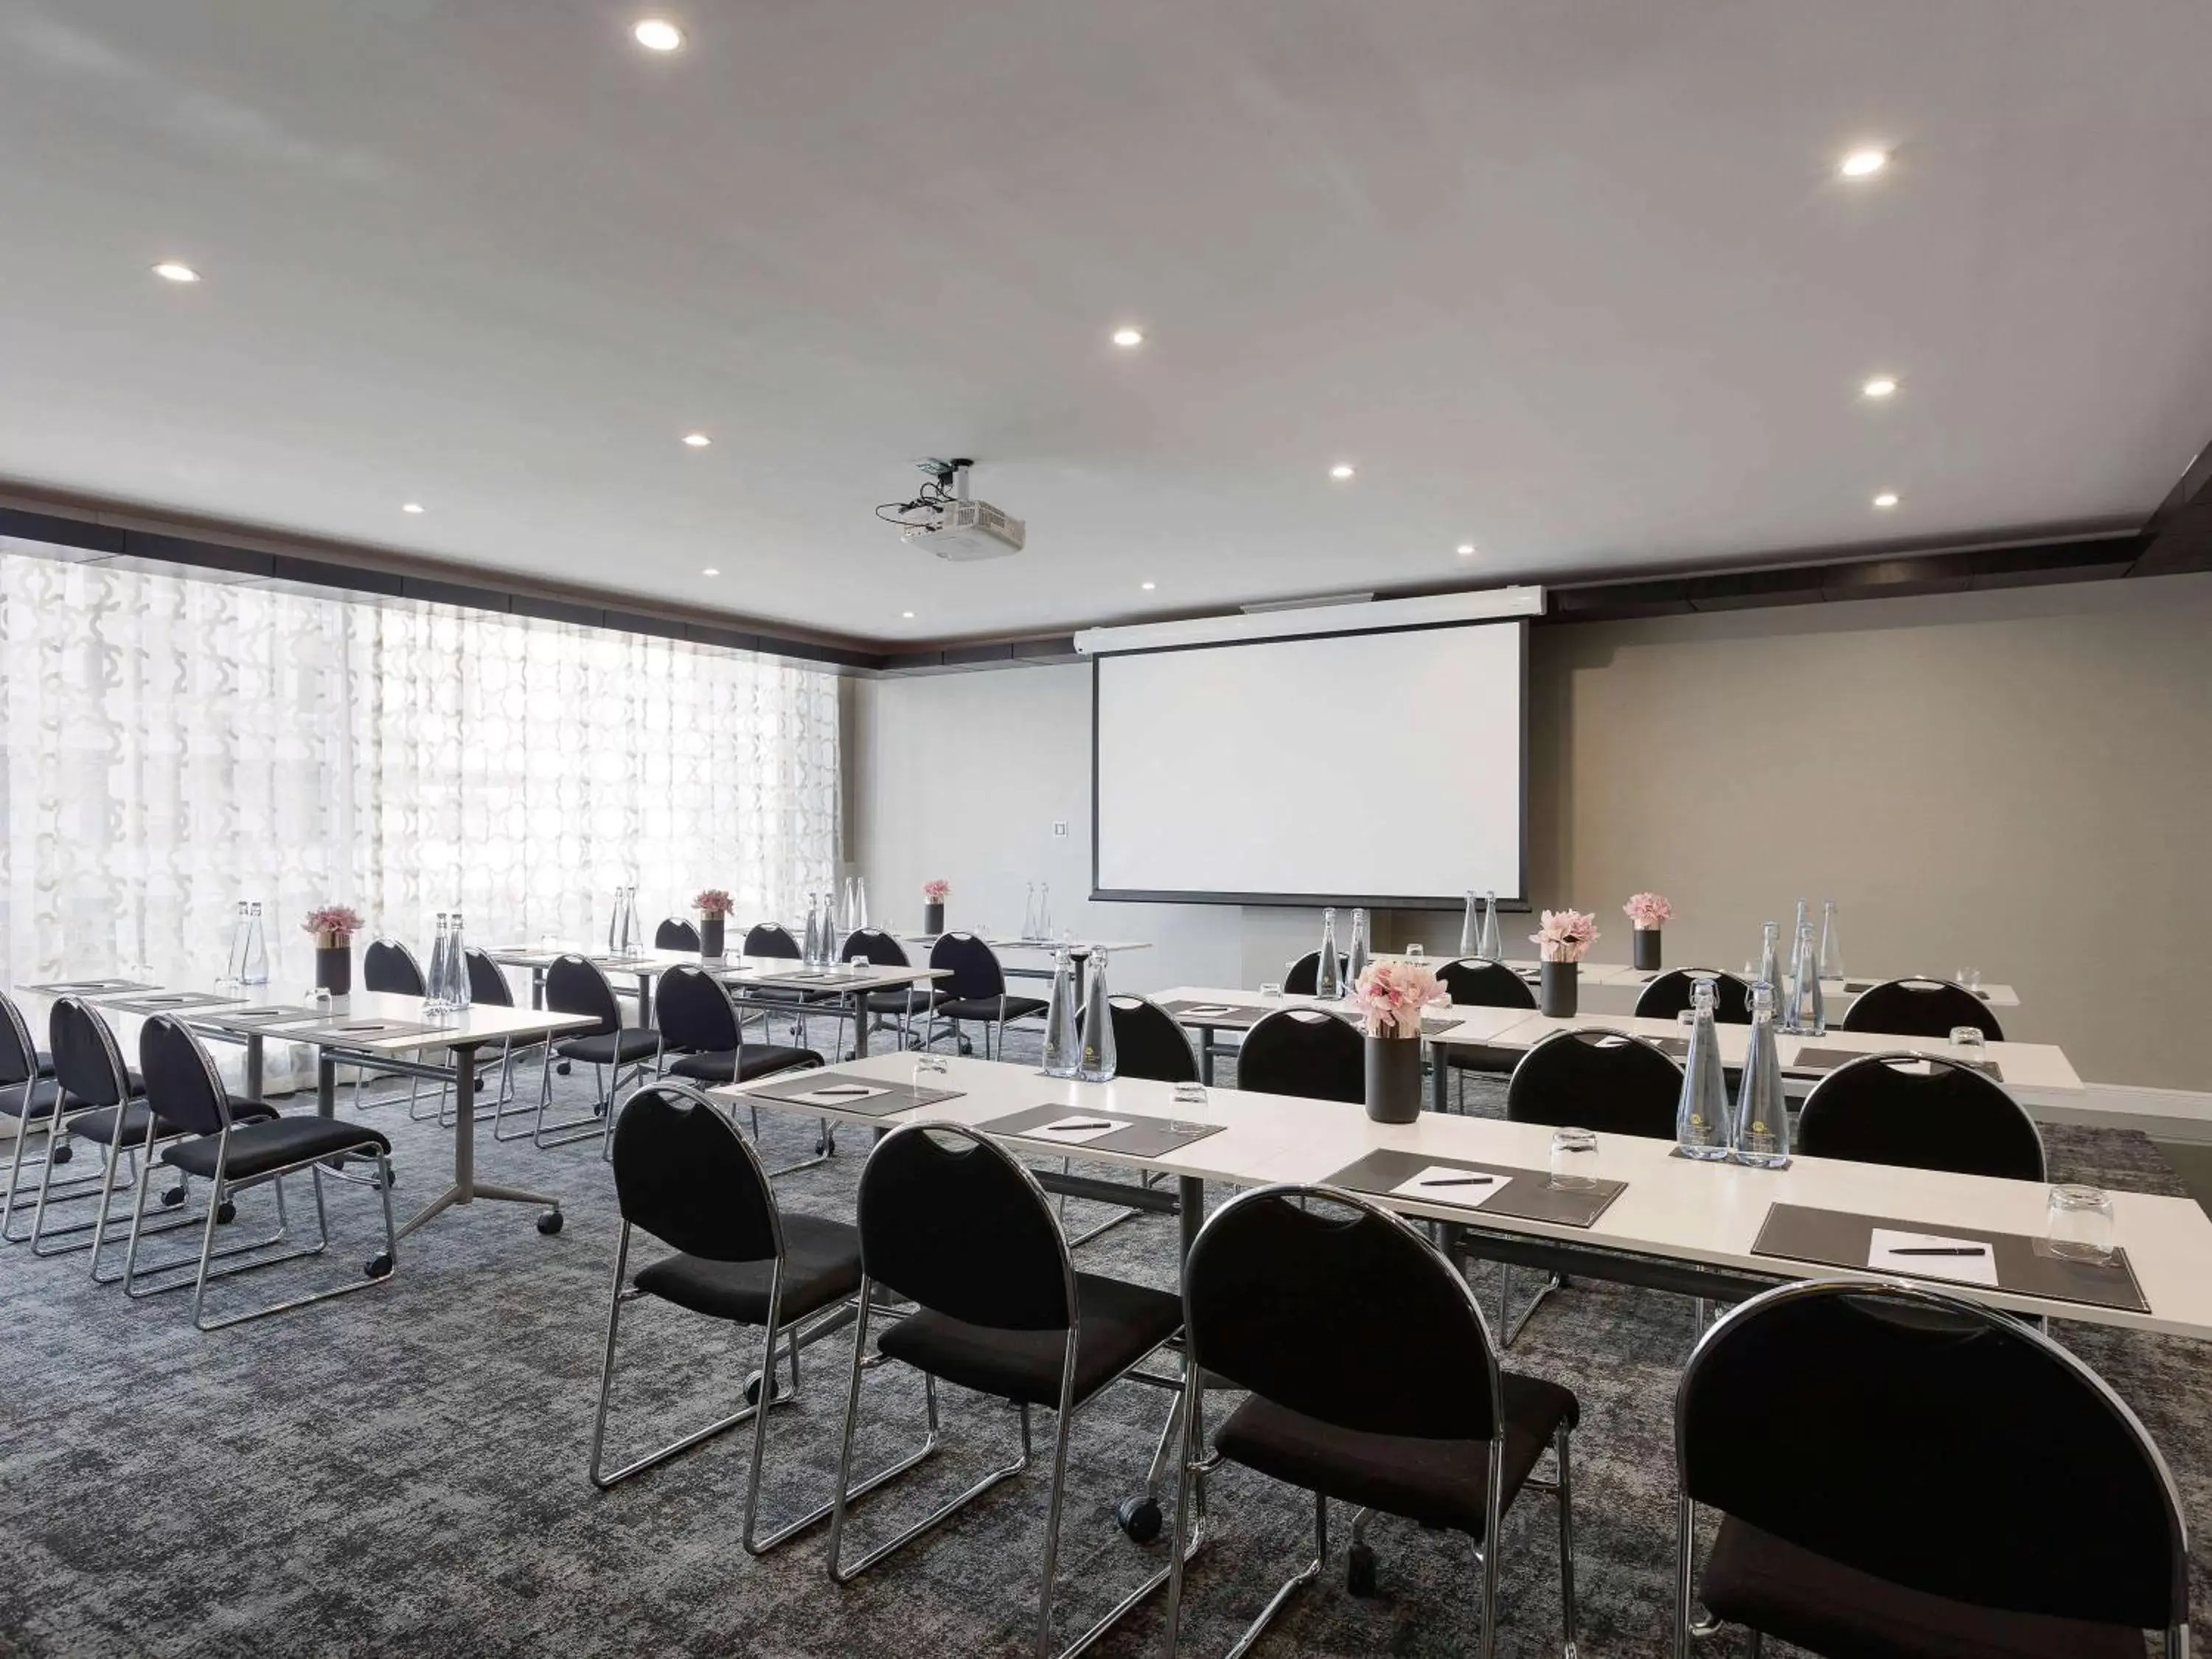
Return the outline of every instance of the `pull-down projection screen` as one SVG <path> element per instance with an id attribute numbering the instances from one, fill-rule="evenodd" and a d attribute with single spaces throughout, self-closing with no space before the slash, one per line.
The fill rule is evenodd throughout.
<path id="1" fill-rule="evenodd" d="M 1093 898 L 1251 903 L 1341 903 L 1403 908 L 1456 904 L 1468 889 L 1524 897 L 1526 622 L 1516 620 L 1382 632 L 1304 637 L 1099 656 L 1094 662 Z"/>

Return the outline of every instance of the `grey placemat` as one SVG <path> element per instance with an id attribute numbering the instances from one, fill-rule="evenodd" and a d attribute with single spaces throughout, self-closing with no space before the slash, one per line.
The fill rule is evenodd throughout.
<path id="1" fill-rule="evenodd" d="M 1158 1158 L 1221 1131 L 1223 1125 L 1174 1126 L 1170 1120 L 1140 1115 L 1118 1109 L 1093 1111 L 1062 1102 L 1025 1109 L 977 1126 L 988 1133 L 1014 1136 L 1060 1119 L 1081 1115 L 1101 1120 L 1128 1120 L 1127 1126 L 1111 1133 L 1080 1142 L 1064 1142 L 1040 1137 L 1040 1143 L 1062 1147 L 1071 1157 L 1099 1151 L 1137 1158 Z"/>
<path id="2" fill-rule="evenodd" d="M 1487 1214 L 1581 1228 L 1590 1227 L 1627 1186 L 1622 1182 L 1601 1180 L 1591 1188 L 1565 1191 L 1552 1188 L 1547 1172 L 1458 1158 L 1378 1149 L 1327 1178 L 1325 1183 L 1379 1196 L 1401 1196 L 1394 1189 L 1427 1167 L 1445 1167 L 1504 1177 L 1503 1184 L 1482 1197 L 1464 1199 L 1443 1195 L 1422 1200 Z"/>
<path id="3" fill-rule="evenodd" d="M 790 1103 L 874 1116 L 886 1116 L 962 1097 L 964 1091 L 949 1089 L 916 1088 L 913 1084 L 821 1071 L 798 1073 L 748 1091 L 751 1095 Z M 806 1097 L 824 1088 L 862 1087 L 883 1092 L 840 1100 L 816 1101 Z"/>
<path id="4" fill-rule="evenodd" d="M 166 991 L 147 995 L 117 998 L 105 1005 L 112 1011 L 147 1016 L 182 1012 L 237 1003 L 242 999 L 194 991 L 172 992 Z"/>
<path id="5" fill-rule="evenodd" d="M 269 1027 L 270 1031 L 288 1040 L 325 1043 L 332 1046 L 385 1042 L 404 1037 L 435 1033 L 452 1029 L 412 1021 L 360 1016 L 313 1016 L 302 1024 Z"/>
<path id="6" fill-rule="evenodd" d="M 1186 1021 L 1193 1024 L 1221 1029 L 1248 1029 L 1272 1010 L 1177 999 L 1160 1006 L 1180 1022 Z"/>
<path id="7" fill-rule="evenodd" d="M 659 969 L 661 965 L 659 958 L 631 955 L 595 954 L 586 957 L 588 961 L 603 969 Z"/>
<path id="8" fill-rule="evenodd" d="M 59 981 L 29 985 L 25 988 L 32 992 L 52 995 L 103 996 L 125 993 L 155 990 L 159 988 L 147 982 L 116 978 Z"/>
<path id="9" fill-rule="evenodd" d="M 1799 1048 L 1794 1059 L 1781 1069 L 1793 1073 L 1817 1073 L 1832 1071 L 1849 1062 L 1868 1057 L 1865 1053 L 1811 1047 Z M 1973 1060 L 1947 1054 L 1916 1054 L 1912 1057 L 1938 1060 L 1945 1064 L 1977 1070 L 2000 1082 L 2003 1080 L 1999 1063 L 1992 1060 Z"/>
<path id="10" fill-rule="evenodd" d="M 212 1011 L 197 1019 L 195 1023 L 246 1029 L 326 1019 L 330 1018 L 329 1011 L 307 1006 L 260 1005 Z"/>
<path id="11" fill-rule="evenodd" d="M 1876 1227 L 1966 1239 L 1991 1246 L 1999 1289 L 2016 1294 L 2139 1312 L 2149 1311 L 2124 1249 L 2116 1249 L 2110 1263 L 2100 1266 L 2050 1255 L 2037 1238 L 1937 1222 L 1855 1213 L 1782 1203 L 1771 1204 L 1753 1249 L 1754 1254 L 1893 1276 L 1900 1271 L 1889 1266 L 1878 1270 L 1867 1267 L 1872 1231 Z M 1923 1281 L 1970 1293 L 1976 1287 L 1932 1277 Z"/>

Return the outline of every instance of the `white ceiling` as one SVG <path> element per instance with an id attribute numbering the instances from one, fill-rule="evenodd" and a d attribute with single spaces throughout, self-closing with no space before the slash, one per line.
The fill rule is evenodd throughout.
<path id="1" fill-rule="evenodd" d="M 0 478 L 886 639 L 1019 632 L 1318 592 L 1601 569 L 2140 520 L 2212 431 L 2210 6 L 2203 0 L 0 0 Z M 917 455 L 975 455 L 978 492 L 1030 521 L 1030 551 L 1015 561 L 951 566 L 902 544 L 871 508 L 912 490 Z M 660 58 L 628 39 L 649 9 L 684 23 L 688 48 Z M 1847 185 L 1835 161 L 1867 140 L 1897 147 L 1887 173 Z M 1856 395 L 1876 370 L 1904 379 L 1887 405 Z M 149 276 L 164 258 L 198 267 L 197 287 Z M 1107 334 L 1133 320 L 1151 339 L 1119 353 Z"/>

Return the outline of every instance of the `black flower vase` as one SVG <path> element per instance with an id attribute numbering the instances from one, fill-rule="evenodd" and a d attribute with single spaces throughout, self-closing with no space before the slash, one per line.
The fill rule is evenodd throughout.
<path id="1" fill-rule="evenodd" d="M 944 905 L 942 902 L 926 902 L 924 908 L 923 933 L 931 935 L 941 934 L 944 930 Z"/>
<path id="2" fill-rule="evenodd" d="M 1633 968 L 1641 970 L 1658 970 L 1662 965 L 1662 937 L 1661 929 L 1638 927 L 1632 930 Z"/>
<path id="3" fill-rule="evenodd" d="M 1546 1017 L 1567 1018 L 1577 1014 L 1578 998 L 1578 963 L 1546 960 L 1540 963 L 1540 1012 Z"/>
<path id="4" fill-rule="evenodd" d="M 702 915 L 701 923 L 702 956 L 707 958 L 720 958 L 725 954 L 726 939 L 726 918 L 722 915 Z"/>
<path id="5" fill-rule="evenodd" d="M 336 997 L 349 995 L 352 975 L 352 961 L 350 940 L 333 945 L 317 943 L 315 952 L 315 987 Z"/>
<path id="6" fill-rule="evenodd" d="M 1417 1119 L 1420 1110 L 1421 1042 L 1419 1037 L 1369 1036 L 1364 1037 L 1364 1104 L 1368 1117 L 1382 1123 L 1411 1123 Z"/>

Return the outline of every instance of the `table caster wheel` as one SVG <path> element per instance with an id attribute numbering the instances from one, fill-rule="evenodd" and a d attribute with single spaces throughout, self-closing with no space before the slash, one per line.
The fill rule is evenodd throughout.
<path id="1" fill-rule="evenodd" d="M 1376 1568 L 1374 1553 L 1370 1546 L 1362 1542 L 1353 1544 L 1348 1551 L 1346 1581 L 1347 1593 L 1353 1597 L 1370 1598 L 1376 1595 Z"/>
<path id="2" fill-rule="evenodd" d="M 1162 1527 L 1162 1513 L 1157 1499 L 1149 1493 L 1140 1497 L 1125 1499 L 1115 1509 L 1115 1518 L 1120 1528 L 1131 1540 L 1139 1544 L 1150 1544 L 1159 1536 Z"/>
<path id="3" fill-rule="evenodd" d="M 550 1209 L 540 1213 L 536 1221 L 537 1230 L 543 1235 L 551 1237 L 560 1232 L 563 1224 L 562 1212 L 557 1209 Z"/>
<path id="4" fill-rule="evenodd" d="M 66 1142 L 53 1148 L 49 1155 L 51 1162 L 57 1165 L 67 1164 L 73 1158 L 73 1147 Z"/>
<path id="5" fill-rule="evenodd" d="M 234 1221 L 236 1212 L 234 1202 L 226 1199 L 216 1206 L 216 1218 L 218 1224 L 228 1224 Z"/>
<path id="6" fill-rule="evenodd" d="M 392 1273 L 394 1264 L 392 1257 L 388 1252 L 379 1252 L 368 1261 L 365 1269 L 366 1276 L 372 1279 L 380 1279 L 387 1276 Z"/>
<path id="7" fill-rule="evenodd" d="M 608 1108 L 605 1100 L 594 1103 L 592 1109 L 594 1115 L 603 1117 L 606 1115 Z"/>
<path id="8" fill-rule="evenodd" d="M 173 1208 L 180 1206 L 184 1202 L 186 1195 L 185 1188 L 180 1184 L 162 1192 L 160 1200 L 164 1207 Z"/>
<path id="9" fill-rule="evenodd" d="M 571 1063 L 564 1060 L 557 1064 L 555 1069 L 557 1075 L 565 1077 L 571 1074 Z"/>

